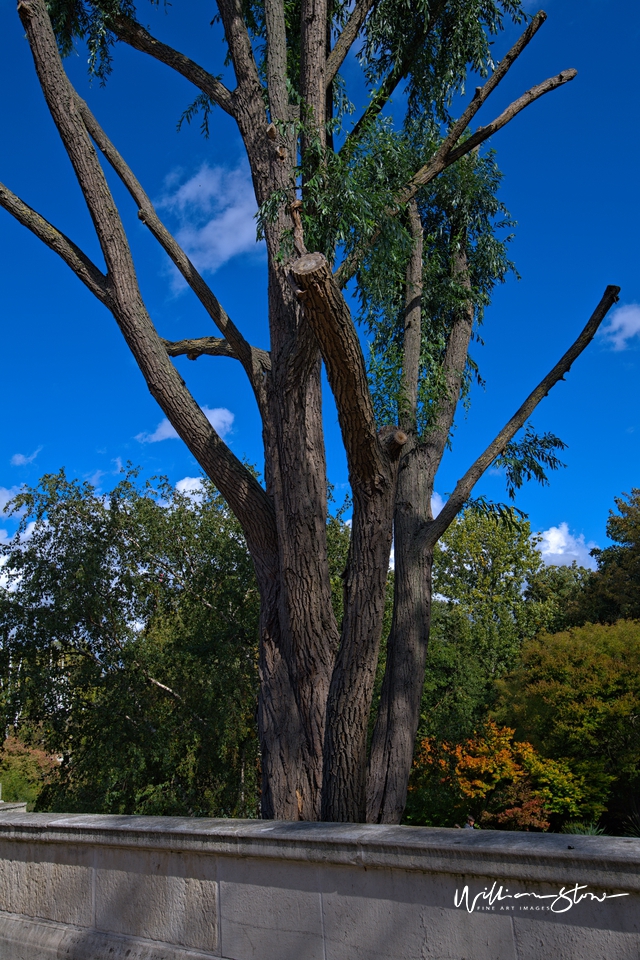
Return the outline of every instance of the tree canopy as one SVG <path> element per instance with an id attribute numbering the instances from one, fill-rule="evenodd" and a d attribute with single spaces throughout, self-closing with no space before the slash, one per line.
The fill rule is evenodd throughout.
<path id="1" fill-rule="evenodd" d="M 637 793 L 640 775 L 640 734 L 635 720 L 640 702 L 640 623 L 622 620 L 612 625 L 588 624 L 551 636 L 544 633 L 524 644 L 520 662 L 508 676 L 498 682 L 499 700 L 495 710 L 496 720 L 513 725 L 518 737 L 525 737 L 548 757 L 563 761 L 584 782 L 583 819 L 597 819 L 607 807 L 620 819 L 631 796 Z"/>
<path id="2" fill-rule="evenodd" d="M 20 529 L 4 552 L 6 587 L 0 590 L 2 705 L 5 725 L 62 761 L 55 777 L 50 777 L 38 799 L 43 808 L 90 812 L 244 816 L 255 816 L 258 810 L 258 749 L 255 716 L 257 701 L 258 593 L 249 555 L 238 523 L 211 484 L 206 480 L 192 493 L 178 491 L 161 478 L 141 486 L 130 471 L 107 496 L 98 495 L 89 484 L 70 480 L 62 473 L 43 477 L 38 487 L 23 491 L 12 504 L 21 514 Z"/>

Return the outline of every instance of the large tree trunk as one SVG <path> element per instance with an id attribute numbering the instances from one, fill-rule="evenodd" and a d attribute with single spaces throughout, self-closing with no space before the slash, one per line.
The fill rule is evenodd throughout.
<path id="1" fill-rule="evenodd" d="M 322 820 L 364 822 L 366 814 L 367 730 L 382 630 L 392 530 L 392 518 L 395 484 L 392 479 L 386 488 L 373 497 L 370 491 L 355 493 L 352 538 L 344 590 L 345 602 L 341 641 L 329 695 L 324 755 L 324 778 L 322 804 Z"/>
<path id="2" fill-rule="evenodd" d="M 431 601 L 431 573 L 434 542 L 423 535 L 432 522 L 431 501 L 434 479 L 446 446 L 460 394 L 475 311 L 471 301 L 459 308 L 453 320 L 443 361 L 445 389 L 426 439 L 416 437 L 417 402 L 421 335 L 421 310 L 423 255 L 422 226 L 417 206 L 413 200 L 409 208 L 409 223 L 415 245 L 407 267 L 403 356 L 403 394 L 400 420 L 412 437 L 411 448 L 404 454 L 401 462 L 394 519 L 395 555 L 394 606 L 379 712 L 372 741 L 367 788 L 367 819 L 371 822 L 399 823 L 405 806 L 415 740 L 419 720 L 430 627 Z M 470 292 L 464 232 L 452 231 L 453 276 L 460 285 Z"/>
<path id="3" fill-rule="evenodd" d="M 314 338 L 300 330 L 300 310 L 280 264 L 270 267 L 270 313 L 272 320 L 272 369 L 267 388 L 268 402 L 265 435 L 268 492 L 274 503 L 278 544 L 278 585 L 261 591 L 264 624 L 277 623 L 277 641 L 269 631 L 263 632 L 260 657 L 263 673 L 261 688 L 261 750 L 263 758 L 263 794 L 271 799 L 263 804 L 263 815 L 286 819 L 319 820 L 322 784 L 322 760 L 328 692 L 340 635 L 332 607 L 326 538 L 327 506 L 326 464 L 322 426 L 320 358 Z"/>
<path id="4" fill-rule="evenodd" d="M 385 671 L 378 713 L 371 748 L 367 786 L 367 822 L 400 823 L 406 801 L 407 789 L 419 719 L 430 626 L 432 549 L 424 546 L 416 535 L 431 517 L 430 502 L 433 484 L 424 446 L 415 445 L 402 458 L 399 474 L 394 522 L 394 604 L 391 631 L 388 639 Z"/>

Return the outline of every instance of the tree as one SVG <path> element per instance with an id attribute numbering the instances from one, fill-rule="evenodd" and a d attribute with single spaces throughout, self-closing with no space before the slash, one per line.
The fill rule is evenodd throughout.
<path id="1" fill-rule="evenodd" d="M 255 816 L 259 808 L 258 748 L 255 724 L 257 700 L 258 594 L 251 562 L 237 521 L 208 480 L 195 494 L 180 493 L 161 479 L 140 488 L 132 471 L 106 496 L 99 496 L 90 485 L 67 480 L 63 472 L 43 477 L 38 487 L 23 491 L 12 504 L 22 521 L 13 542 L 3 549 L 7 586 L 0 589 L 0 699 L 5 725 L 46 756 L 53 753 L 62 761 L 39 793 L 38 808 L 111 813 Z M 11 738 L 5 745 L 5 756 L 15 754 Z"/>
<path id="2" fill-rule="evenodd" d="M 22 738 L 11 734 L 5 738 L 0 754 L 0 784 L 2 788 L 2 801 L 7 802 L 26 802 L 31 810 L 39 794 L 58 768 L 58 759 L 38 746 L 32 746 Z"/>
<path id="3" fill-rule="evenodd" d="M 451 827 L 471 813 L 480 826 L 501 829 L 530 830 L 547 830 L 551 824 L 549 817 L 566 818 L 580 816 L 585 789 L 581 779 L 573 775 L 566 761 L 554 761 L 540 755 L 529 742 L 514 742 L 514 729 L 507 727 L 499 727 L 489 719 L 481 731 L 458 745 L 426 738 L 420 743 L 414 766 L 408 809 L 408 822 Z"/>
<path id="4" fill-rule="evenodd" d="M 2 185 L 0 204 L 59 255 L 114 316 L 155 399 L 239 520 L 253 560 L 261 599 L 259 732 L 263 780 L 262 815 L 290 819 L 398 821 L 403 808 L 418 717 L 428 630 L 431 556 L 436 542 L 462 508 L 487 466 L 504 456 L 516 484 L 527 476 L 544 476 L 545 440 L 509 446 L 537 405 L 589 343 L 619 290 L 610 286 L 579 337 L 460 480 L 440 514 L 433 519 L 428 510 L 435 474 L 449 437 L 467 363 L 467 350 L 476 313 L 466 243 L 454 242 L 454 275 L 458 306 L 450 311 L 443 348 L 435 359 L 441 388 L 425 451 L 416 459 L 413 426 L 421 324 L 422 271 L 420 205 L 425 190 L 442 172 L 470 154 L 532 102 L 574 78 L 568 69 L 528 90 L 497 117 L 469 134 L 470 123 L 546 19 L 540 12 L 493 72 L 489 36 L 499 30 L 505 16 L 523 20 L 518 0 L 423 0 L 410 11 L 391 0 L 359 0 L 355 5 L 317 0 L 218 1 L 218 8 L 236 81 L 235 89 L 148 32 L 136 19 L 132 0 L 19 0 L 18 7 L 42 89 L 88 206 L 106 265 L 101 270 L 67 237 Z M 247 153 L 268 254 L 270 352 L 248 343 L 156 214 L 142 186 L 65 75 L 59 53 L 68 54 L 77 38 L 87 38 L 94 72 L 106 78 L 114 38 L 150 55 L 189 79 L 200 92 L 189 113 L 215 105 L 235 119 Z M 377 423 L 360 342 L 343 289 L 352 276 L 359 283 L 368 262 L 388 248 L 390 268 L 405 275 L 403 373 L 407 406 L 400 423 Z M 140 294 L 129 244 L 97 153 L 124 183 L 143 221 L 177 267 L 222 335 L 169 343 L 157 333 Z M 170 360 L 179 355 L 227 355 L 237 360 L 251 384 L 263 422 L 265 486 L 239 462 L 210 425 Z M 340 624 L 334 615 L 326 540 L 326 477 L 321 415 L 321 360 L 336 402 L 347 457 L 353 502 L 352 529 Z M 423 131 L 415 168 L 390 174 L 381 111 L 400 84 L 407 88 L 408 130 Z M 388 563 L 394 524 L 396 533 L 395 615 L 380 708 L 367 769 L 367 733 L 384 613 Z M 345 96 L 337 73 L 355 42 L 360 41 L 362 74 L 372 95 L 369 105 L 338 149 Z M 469 67 L 487 78 L 456 120 L 449 113 L 452 96 L 463 89 Z M 363 192 L 359 179 L 367 157 L 381 172 L 374 192 Z"/>
<path id="5" fill-rule="evenodd" d="M 531 534 L 529 522 L 512 513 L 503 516 L 488 516 L 468 508 L 452 523 L 435 549 L 433 573 L 434 598 L 425 683 L 421 698 L 418 742 L 430 737 L 436 742 L 462 743 L 483 728 L 495 700 L 495 681 L 517 665 L 523 642 L 533 637 L 547 623 L 548 613 L 546 606 L 526 599 L 525 587 L 540 571 L 542 560 Z"/>
<path id="6" fill-rule="evenodd" d="M 529 602 L 537 604 L 543 613 L 543 624 L 546 631 L 552 634 L 561 632 L 570 627 L 582 625 L 589 618 L 586 614 L 586 600 L 593 576 L 593 571 L 578 565 L 575 560 L 570 566 L 543 566 L 531 576 L 527 578 L 527 583 L 524 595 Z"/>
<path id="7" fill-rule="evenodd" d="M 619 513 L 610 512 L 606 530 L 608 536 L 614 543 L 608 548 L 591 551 L 598 564 L 598 570 L 588 583 L 584 599 L 585 619 L 611 623 L 619 619 L 640 619 L 640 488 L 633 488 L 630 494 L 623 493 L 621 497 L 614 498 Z"/>
<path id="8" fill-rule="evenodd" d="M 640 736 L 636 719 L 640 702 L 640 623 L 633 621 L 621 621 L 613 625 L 585 625 L 552 636 L 544 634 L 524 644 L 521 661 L 509 675 L 498 681 L 499 697 L 494 714 L 497 721 L 514 727 L 519 738 L 525 738 L 546 757 L 566 762 L 575 776 L 582 777 L 585 787 L 582 816 L 587 820 L 596 819 L 609 807 L 618 808 L 624 798 L 637 792 L 640 779 Z"/>

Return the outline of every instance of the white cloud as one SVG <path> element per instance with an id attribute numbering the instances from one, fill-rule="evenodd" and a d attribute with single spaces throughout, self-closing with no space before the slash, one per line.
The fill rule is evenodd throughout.
<path id="1" fill-rule="evenodd" d="M 203 483 L 202 478 L 185 477 L 176 483 L 176 489 L 179 493 L 191 495 L 197 498 L 202 496 Z"/>
<path id="2" fill-rule="evenodd" d="M 621 351 L 627 349 L 629 340 L 640 335 L 640 304 L 628 304 L 616 308 L 610 314 L 605 326 L 601 330 L 601 335 L 614 351 Z"/>
<path id="3" fill-rule="evenodd" d="M 557 526 L 552 526 L 548 529 L 540 533 L 542 540 L 537 546 L 542 556 L 544 563 L 548 565 L 571 565 L 574 560 L 581 566 L 587 567 L 592 569 L 596 569 L 596 562 L 590 555 L 590 550 L 598 545 L 593 541 L 585 542 L 584 533 L 576 537 L 571 534 L 567 523 L 563 521 Z"/>
<path id="4" fill-rule="evenodd" d="M 194 176 L 178 186 L 179 174 L 170 176 L 165 182 L 166 193 L 158 200 L 157 207 L 167 210 L 176 216 L 180 225 L 175 237 L 201 273 L 213 273 L 235 256 L 253 253 L 260 249 L 256 240 L 256 204 L 248 166 L 243 164 L 235 168 L 211 167 L 205 162 Z M 175 292 L 185 287 L 182 279 L 176 272 L 173 284 Z"/>
<path id="5" fill-rule="evenodd" d="M 21 487 L 17 486 L 14 486 L 10 488 L 0 487 L 0 513 L 3 511 L 9 501 L 13 499 L 20 491 Z"/>
<path id="6" fill-rule="evenodd" d="M 33 462 L 41 451 L 43 446 L 39 446 L 31 455 L 26 455 L 19 453 L 14 454 L 11 458 L 11 464 L 15 466 L 22 466 L 27 465 Z"/>
<path id="7" fill-rule="evenodd" d="M 8 592 L 14 592 L 17 590 L 21 576 L 21 573 L 16 579 L 15 575 L 10 581 L 8 573 L 2 572 L 2 568 L 8 563 L 9 557 L 3 555 L 0 559 L 0 589 L 8 590 Z M 27 526 L 24 532 L 20 537 L 20 542 L 23 543 L 31 537 L 36 525 L 35 521 L 31 521 Z M 5 529 L 0 529 L 0 544 L 6 545 L 10 543 L 12 538 Z"/>
<path id="8" fill-rule="evenodd" d="M 216 432 L 223 438 L 231 431 L 234 419 L 234 414 L 226 408 L 210 408 L 203 405 L 202 411 Z M 153 443 L 178 438 L 178 434 L 168 420 L 163 418 L 153 433 L 139 433 L 135 439 L 142 443 Z"/>

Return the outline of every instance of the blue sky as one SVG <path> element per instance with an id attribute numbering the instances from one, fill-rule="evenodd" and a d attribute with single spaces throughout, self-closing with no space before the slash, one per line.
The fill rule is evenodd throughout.
<path id="1" fill-rule="evenodd" d="M 577 79 L 528 108 L 492 140 L 504 178 L 501 196 L 518 223 L 510 252 L 523 279 L 511 279 L 497 291 L 483 327 L 485 346 L 474 351 L 487 387 L 474 392 L 470 413 L 460 419 L 436 487 L 442 497 L 579 333 L 609 282 L 622 286 L 621 299 L 607 328 L 534 414 L 537 431 L 551 430 L 567 442 L 566 469 L 552 475 L 549 488 L 531 483 L 520 492 L 516 505 L 528 513 L 534 530 L 545 532 L 546 559 L 587 561 L 589 545 L 606 546 L 605 524 L 614 496 L 640 485 L 640 417 L 637 397 L 640 368 L 640 281 L 637 238 L 640 213 L 638 162 L 637 50 L 640 46 L 640 8 L 635 0 L 549 0 L 547 22 L 477 119 L 487 121 L 527 88 L 567 67 L 577 67 Z M 0 503 L 19 487 L 61 467 L 108 490 L 125 460 L 178 480 L 199 475 L 197 465 L 163 420 L 111 317 L 57 258 L 0 209 L 0 305 L 4 359 L 0 390 L 3 415 L 0 439 Z M 254 206 L 240 140 L 231 120 L 219 111 L 212 116 L 210 140 L 203 140 L 196 123 L 177 132 L 175 123 L 196 94 L 187 82 L 144 56 L 118 44 L 108 86 L 88 85 L 84 50 L 65 62 L 70 76 L 208 280 L 228 312 L 253 343 L 267 348 L 264 253 L 255 243 Z M 40 92 L 13 0 L 0 4 L 1 180 L 100 261 L 88 214 Z M 113 187 L 130 235 L 143 292 L 161 335 L 172 339 L 216 333 L 188 290 L 184 290 L 121 188 Z M 261 464 L 259 417 L 238 365 L 223 358 L 202 358 L 194 363 L 182 358 L 176 361 L 192 391 L 237 455 Z M 155 34 L 201 62 L 213 73 L 226 73 L 219 31 L 208 26 L 215 8 L 204 0 L 175 0 L 167 15 L 140 0 L 139 15 Z M 339 492 L 346 490 L 347 472 L 334 410 L 328 397 L 325 414 L 330 477 Z M 493 499 L 505 499 L 503 478 L 491 471 L 476 490 Z M 519 31 L 511 27 L 495 41 L 498 59 Z M 0 518 L 0 527 L 11 533 L 11 521 Z"/>

